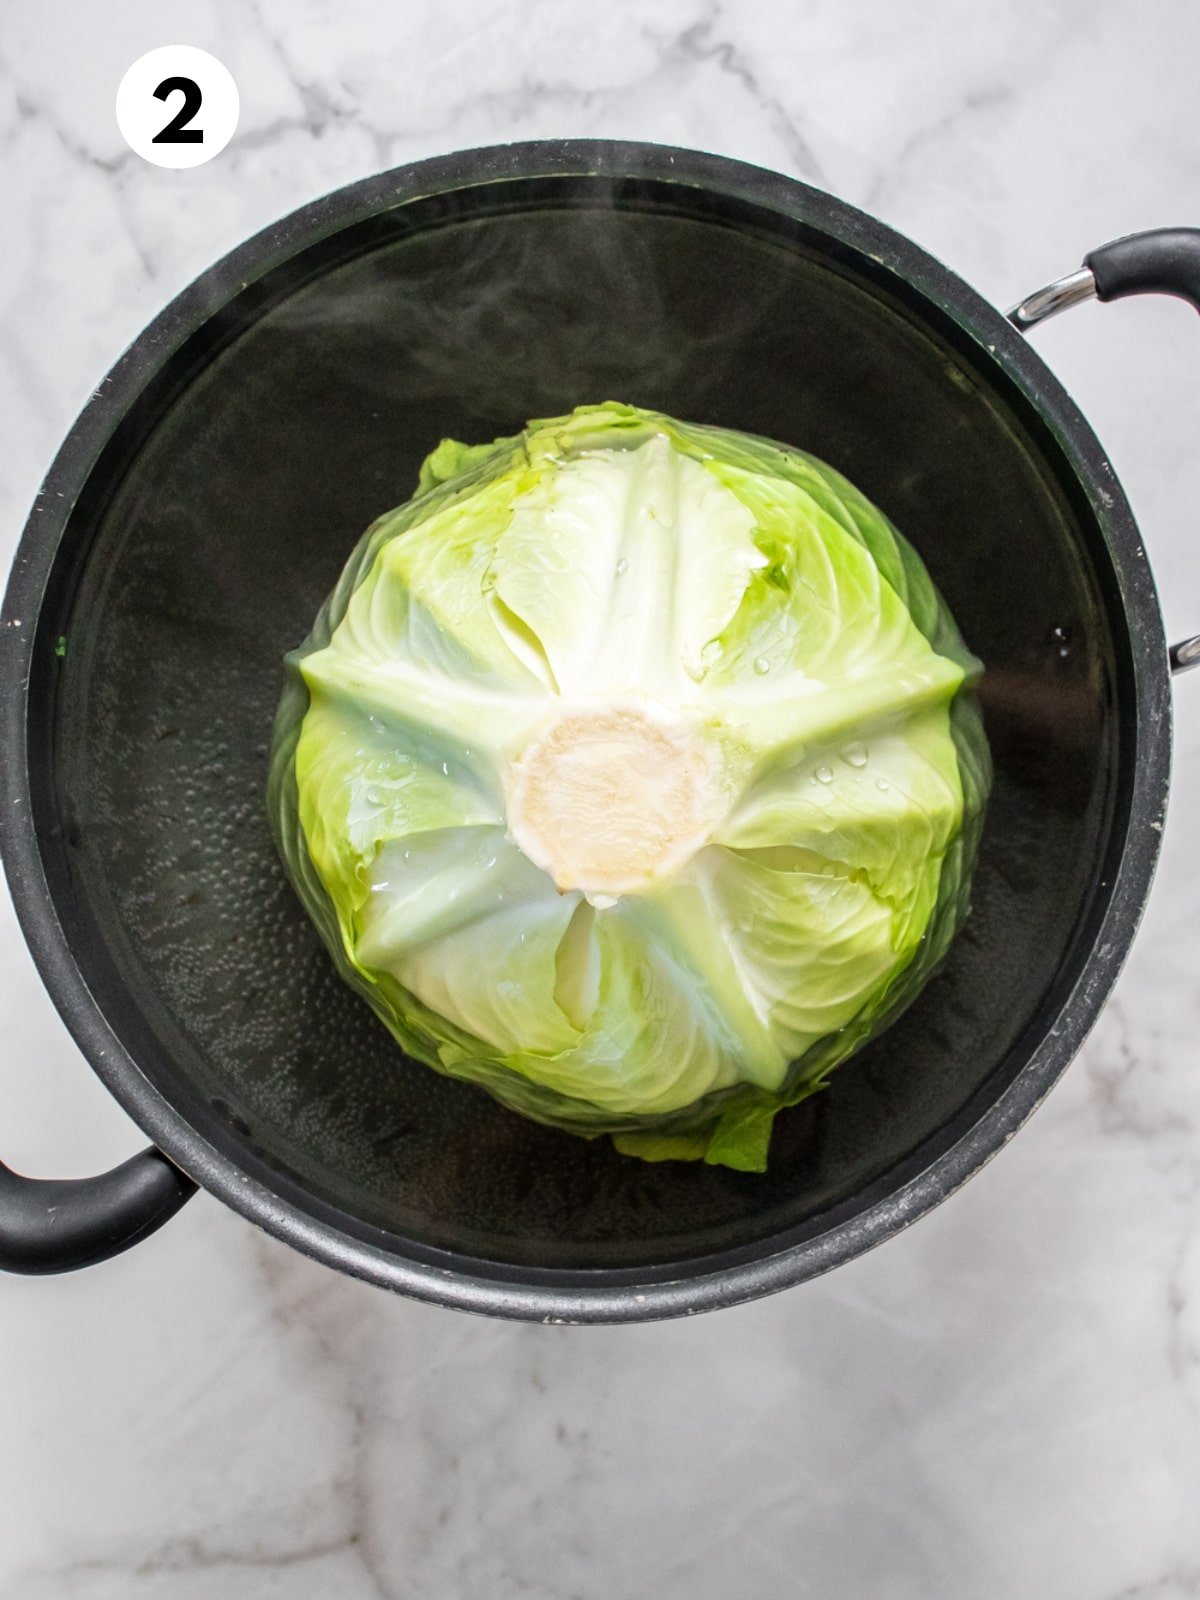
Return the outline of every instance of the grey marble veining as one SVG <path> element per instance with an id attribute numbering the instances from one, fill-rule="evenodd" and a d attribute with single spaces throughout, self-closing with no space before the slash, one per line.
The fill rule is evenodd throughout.
<path id="1" fill-rule="evenodd" d="M 70 1279 L 0 1283 L 0 1600 L 420 1600 L 718 1599 L 743 1594 L 846 1600 L 1179 1600 L 1200 1594 L 1200 854 L 1200 674 L 1179 683 L 1176 789 L 1153 903 L 1113 1004 L 1068 1077 L 1017 1140 L 951 1203 L 872 1255 L 804 1289 L 732 1312 L 643 1329 L 557 1329 L 486 1323 L 395 1300 L 300 1259 L 202 1196 L 151 1242 L 108 1266 Z M 912 235 L 1002 305 L 1073 266 L 1093 244 L 1144 225 L 1200 221 L 1200 129 L 1195 92 L 1200 12 L 1190 0 L 984 0 L 738 1 L 369 4 L 366 0 L 108 0 L 7 0 L 0 21 L 0 556 L 6 562 L 45 467 L 75 412 L 127 341 L 197 270 L 291 207 L 379 167 L 478 143 L 569 134 L 646 138 L 716 149 L 821 183 Z M 1107 444 L 1143 521 L 1172 636 L 1200 629 L 1200 327 L 1178 304 L 1086 307 L 1036 336 Z M 36 1173 L 95 1171 L 143 1142 L 85 1068 L 40 988 L 5 898 L 0 913 L 0 1124 L 5 1159 Z M 192 172 L 153 170 L 124 147 L 112 116 L 115 85 L 136 55 L 169 41 L 213 49 L 239 80 L 242 124 L 224 155 Z"/>

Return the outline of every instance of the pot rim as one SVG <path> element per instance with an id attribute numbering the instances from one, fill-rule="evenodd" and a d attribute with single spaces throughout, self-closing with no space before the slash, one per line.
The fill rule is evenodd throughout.
<path id="1" fill-rule="evenodd" d="M 805 183 L 740 161 L 686 149 L 624 141 L 556 140 L 483 147 L 428 159 L 364 178 L 306 205 L 264 229 L 205 271 L 161 312 L 120 357 L 75 421 L 46 476 L 18 546 L 0 617 L 0 747 L 12 754 L 0 770 L 0 846 L 17 915 L 43 981 L 74 1039 L 109 1091 L 174 1163 L 243 1216 L 302 1252 L 339 1270 L 422 1300 L 486 1314 L 556 1323 L 647 1321 L 736 1304 L 824 1273 L 903 1229 L 958 1188 L 1014 1135 L 1077 1053 L 1114 984 L 1136 931 L 1157 863 L 1169 785 L 1171 712 L 1167 650 L 1156 592 L 1136 522 L 1105 453 L 1071 398 L 1003 314 L 924 250 L 865 213 Z M 907 1163 L 883 1176 L 887 1191 L 863 1204 L 859 1196 L 824 1214 L 833 1223 L 808 1237 L 705 1270 L 704 1259 L 680 1263 L 678 1276 L 663 1282 L 660 1269 L 529 1270 L 445 1253 L 446 1266 L 399 1255 L 381 1241 L 397 1237 L 365 1227 L 353 1233 L 281 1197 L 205 1139 L 145 1076 L 110 1026 L 75 962 L 45 878 L 31 810 L 27 742 L 27 697 L 41 602 L 75 503 L 102 450 L 150 380 L 182 344 L 243 289 L 321 240 L 361 220 L 434 194 L 555 176 L 670 183 L 709 191 L 798 223 L 872 262 L 900 296 L 951 322 L 1049 427 L 1094 517 L 1114 572 L 1129 629 L 1136 713 L 1124 841 L 1093 946 L 1076 971 L 1041 1039 L 1008 1086 L 985 1105 L 964 1130 L 933 1136 Z"/>

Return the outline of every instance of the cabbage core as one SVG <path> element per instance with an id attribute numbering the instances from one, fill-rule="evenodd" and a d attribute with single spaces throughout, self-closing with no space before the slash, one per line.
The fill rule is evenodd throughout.
<path id="1" fill-rule="evenodd" d="M 629 703 L 575 708 L 557 716 L 516 761 L 506 809 L 513 842 L 550 875 L 559 890 L 579 889 L 592 903 L 609 906 L 614 897 L 646 889 L 654 880 L 668 877 L 704 844 L 721 811 L 721 787 L 713 766 L 715 752 L 706 751 L 696 732 L 652 706 Z"/>

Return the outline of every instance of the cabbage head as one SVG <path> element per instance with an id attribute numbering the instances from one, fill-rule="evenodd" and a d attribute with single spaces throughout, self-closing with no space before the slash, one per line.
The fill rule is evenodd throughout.
<path id="1" fill-rule="evenodd" d="M 845 478 L 799 449 L 610 402 L 529 424 L 521 434 L 477 446 L 444 440 L 423 464 L 415 496 L 368 529 L 302 647 L 289 656 L 271 763 L 269 804 L 283 862 L 343 976 L 370 1003 L 409 1057 L 484 1089 L 515 1112 L 580 1135 L 611 1134 L 622 1153 L 764 1170 L 774 1115 L 808 1095 L 912 999 L 934 971 L 963 919 L 991 768 L 973 687 L 980 672 L 914 550 Z"/>

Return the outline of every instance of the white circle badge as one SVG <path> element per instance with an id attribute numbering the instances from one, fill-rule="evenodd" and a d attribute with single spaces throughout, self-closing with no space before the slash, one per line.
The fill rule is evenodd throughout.
<path id="1" fill-rule="evenodd" d="M 208 52 L 194 46 L 172 45 L 153 49 L 134 62 L 123 76 L 116 95 L 116 118 L 124 139 L 137 154 L 157 166 L 177 169 L 195 167 L 211 159 L 227 145 L 236 128 L 239 116 L 239 96 L 235 81 L 223 63 Z"/>

